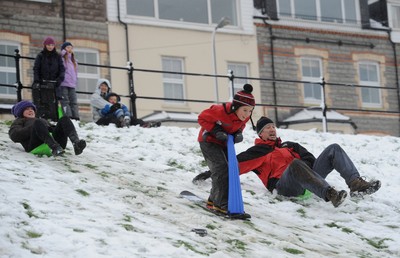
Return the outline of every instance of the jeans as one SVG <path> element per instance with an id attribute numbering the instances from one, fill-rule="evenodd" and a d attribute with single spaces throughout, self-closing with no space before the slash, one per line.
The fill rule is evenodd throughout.
<path id="1" fill-rule="evenodd" d="M 227 153 L 227 148 L 214 143 L 200 142 L 200 147 L 204 157 L 211 172 L 212 186 L 210 193 L 209 200 L 213 201 L 214 205 L 227 210 L 228 202 L 229 178 L 228 166 Z"/>
<path id="2" fill-rule="evenodd" d="M 313 166 L 313 169 L 309 168 L 303 161 L 296 159 L 288 166 L 277 183 L 276 188 L 279 194 L 286 196 L 297 196 L 303 194 L 306 189 L 326 200 L 326 192 L 330 186 L 325 179 L 329 173 L 335 169 L 345 181 L 349 185 L 351 181 L 360 176 L 358 171 L 344 150 L 337 144 L 331 144 L 322 152 L 316 160 Z"/>
<path id="3" fill-rule="evenodd" d="M 79 109 L 77 101 L 77 96 L 75 88 L 68 87 L 62 86 L 61 88 L 63 99 L 62 97 L 61 103 L 63 110 L 64 114 L 69 117 L 75 119 L 79 119 Z"/>

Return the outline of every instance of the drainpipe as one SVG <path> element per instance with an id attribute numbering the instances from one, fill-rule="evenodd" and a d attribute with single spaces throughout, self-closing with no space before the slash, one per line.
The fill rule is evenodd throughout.
<path id="1" fill-rule="evenodd" d="M 275 38 L 272 31 L 272 25 L 271 25 L 267 23 L 265 18 L 261 19 L 263 20 L 264 24 L 268 26 L 269 30 L 271 55 L 271 66 L 272 76 L 273 82 L 272 80 L 273 92 L 273 96 L 274 110 L 275 122 L 278 128 L 280 126 L 280 122 L 278 120 L 277 98 L 276 87 L 276 83 L 275 81 L 276 77 L 275 73 L 274 56 L 274 44 L 273 42 Z"/>
<path id="2" fill-rule="evenodd" d="M 66 27 L 65 12 L 65 0 L 62 0 L 61 3 L 62 8 L 61 6 L 62 11 L 61 9 L 62 15 L 62 19 L 63 35 L 63 42 L 67 41 L 66 40 Z"/>
<path id="3" fill-rule="evenodd" d="M 117 5 L 118 19 L 119 23 L 120 23 L 125 27 L 125 31 L 126 47 L 126 58 L 128 62 L 130 61 L 129 54 L 129 46 L 128 31 L 128 27 L 126 23 L 121 20 L 120 15 L 120 0 L 117 0 Z"/>
<path id="4" fill-rule="evenodd" d="M 391 37 L 390 32 L 392 31 L 388 31 L 389 40 L 391 43 L 393 50 L 394 57 L 395 69 L 395 74 L 397 89 L 397 94 L 398 104 L 399 114 L 400 112 L 400 93 L 399 76 L 398 65 L 397 60 L 397 56 L 396 43 L 391 40 Z M 399 137 L 400 135 L 400 113 L 399 115 Z"/>

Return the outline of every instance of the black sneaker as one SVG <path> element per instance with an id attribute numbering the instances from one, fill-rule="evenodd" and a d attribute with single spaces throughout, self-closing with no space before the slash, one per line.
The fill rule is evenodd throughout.
<path id="1" fill-rule="evenodd" d="M 377 191 L 381 186 L 381 182 L 378 180 L 373 180 L 369 182 L 365 181 L 362 177 L 358 177 L 349 184 L 350 191 L 350 195 L 353 196 L 364 195 L 368 195 L 373 193 Z"/>
<path id="2" fill-rule="evenodd" d="M 228 215 L 230 217 L 228 218 L 234 219 L 247 220 L 251 218 L 251 215 L 246 213 L 238 214 L 240 213 L 232 213 Z"/>
<path id="3" fill-rule="evenodd" d="M 326 193 L 326 199 L 330 201 L 334 205 L 332 206 L 337 207 L 344 202 L 344 200 L 347 196 L 347 192 L 343 190 L 342 190 L 338 192 L 332 187 L 329 187 Z"/>
<path id="4" fill-rule="evenodd" d="M 209 178 L 211 177 L 211 171 L 207 171 L 199 174 L 193 178 L 192 183 L 197 184 L 204 181 Z"/>
<path id="5" fill-rule="evenodd" d="M 52 154 L 54 157 L 61 156 L 65 153 L 64 149 L 60 146 L 59 145 L 55 146 L 52 150 Z"/>
<path id="6" fill-rule="evenodd" d="M 80 155 L 82 153 L 86 146 L 86 141 L 84 140 L 79 140 L 79 141 L 73 144 L 75 155 Z"/>

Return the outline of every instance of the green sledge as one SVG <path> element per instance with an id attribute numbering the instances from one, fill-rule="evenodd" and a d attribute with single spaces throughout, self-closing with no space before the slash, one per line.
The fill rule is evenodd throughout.
<path id="1" fill-rule="evenodd" d="M 44 143 L 40 145 L 34 149 L 29 153 L 31 153 L 35 155 L 41 156 L 45 155 L 49 157 L 52 156 L 52 152 L 50 148 L 47 144 Z"/>
<path id="2" fill-rule="evenodd" d="M 35 155 L 41 156 L 45 155 L 49 157 L 52 156 L 52 151 L 48 145 L 44 143 L 34 149 L 29 153 L 31 153 Z M 61 105 L 59 105 L 58 108 L 58 117 L 61 118 L 64 116 L 63 111 Z"/>
<path id="3" fill-rule="evenodd" d="M 309 190 L 306 189 L 303 194 L 296 197 L 298 200 L 307 200 L 311 198 L 312 194 Z"/>

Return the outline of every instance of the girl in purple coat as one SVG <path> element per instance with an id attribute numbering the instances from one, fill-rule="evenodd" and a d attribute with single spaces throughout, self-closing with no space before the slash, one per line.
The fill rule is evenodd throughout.
<path id="1" fill-rule="evenodd" d="M 73 45 L 69 42 L 64 42 L 61 48 L 61 54 L 63 62 L 65 69 L 65 77 L 63 81 L 60 86 L 61 86 L 62 97 L 61 103 L 63 110 L 64 114 L 72 119 L 79 120 L 79 107 L 78 107 L 76 90 L 78 79 L 77 75 L 78 73 L 78 64 L 75 58 L 73 50 Z"/>

